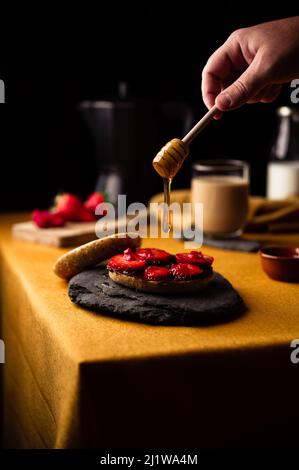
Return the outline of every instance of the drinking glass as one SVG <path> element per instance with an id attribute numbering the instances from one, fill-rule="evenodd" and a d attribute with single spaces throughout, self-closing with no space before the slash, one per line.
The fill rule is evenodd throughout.
<path id="1" fill-rule="evenodd" d="M 245 225 L 248 211 L 249 189 L 249 166 L 246 162 L 238 160 L 202 160 L 194 163 L 192 167 L 193 171 L 191 185 L 191 199 L 194 210 L 196 210 L 195 203 L 203 203 L 203 231 L 205 236 L 216 238 L 233 238 L 241 235 Z"/>

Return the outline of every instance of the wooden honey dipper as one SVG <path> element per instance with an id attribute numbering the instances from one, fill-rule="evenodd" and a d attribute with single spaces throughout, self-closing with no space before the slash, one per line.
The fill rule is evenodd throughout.
<path id="1" fill-rule="evenodd" d="M 218 109 L 214 105 L 203 117 L 185 136 L 182 140 L 175 138 L 170 141 L 158 152 L 153 161 L 153 165 L 155 169 L 161 177 L 170 180 L 175 176 L 181 167 L 185 159 L 189 154 L 189 145 L 211 120 L 218 111 Z"/>

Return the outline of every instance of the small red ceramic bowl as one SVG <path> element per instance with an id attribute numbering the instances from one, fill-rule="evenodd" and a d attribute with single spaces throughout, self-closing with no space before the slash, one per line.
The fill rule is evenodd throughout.
<path id="1" fill-rule="evenodd" d="M 269 277 L 275 280 L 289 282 L 299 282 L 299 248 L 290 246 L 269 246 L 261 249 L 260 252 L 262 268 L 266 273 Z"/>

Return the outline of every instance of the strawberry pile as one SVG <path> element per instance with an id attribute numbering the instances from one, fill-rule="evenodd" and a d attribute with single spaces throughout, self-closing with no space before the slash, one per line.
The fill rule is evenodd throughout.
<path id="1" fill-rule="evenodd" d="M 210 256 L 206 255 L 199 251 L 192 251 L 189 253 L 181 253 L 174 255 L 169 254 L 164 250 L 153 248 L 138 249 L 134 252 L 129 248 L 121 254 L 113 256 L 109 261 L 107 265 L 107 270 L 129 275 L 139 275 L 150 281 L 155 281 L 178 280 L 176 281 L 189 280 L 204 277 L 212 271 L 212 265 L 214 258 Z"/>
<path id="2" fill-rule="evenodd" d="M 40 228 L 60 227 L 65 225 L 66 222 L 91 222 L 97 220 L 95 213 L 96 207 L 105 201 L 105 195 L 100 192 L 93 192 L 84 202 L 77 196 L 70 193 L 63 193 L 56 196 L 54 206 L 49 210 L 34 210 L 32 214 L 32 221 Z M 105 211 L 104 210 L 102 214 L 103 216 Z"/>

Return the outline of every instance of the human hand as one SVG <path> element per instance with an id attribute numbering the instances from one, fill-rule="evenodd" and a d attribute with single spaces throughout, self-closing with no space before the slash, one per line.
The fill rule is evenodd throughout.
<path id="1" fill-rule="evenodd" d="M 299 16 L 297 16 L 238 30 L 232 33 L 224 44 L 212 54 L 202 72 L 202 94 L 204 102 L 209 109 L 215 104 L 220 111 L 225 111 L 237 108 L 246 103 L 270 102 L 276 99 L 281 90 L 281 85 L 299 76 Z M 221 117 L 220 112 L 215 118 Z"/>

